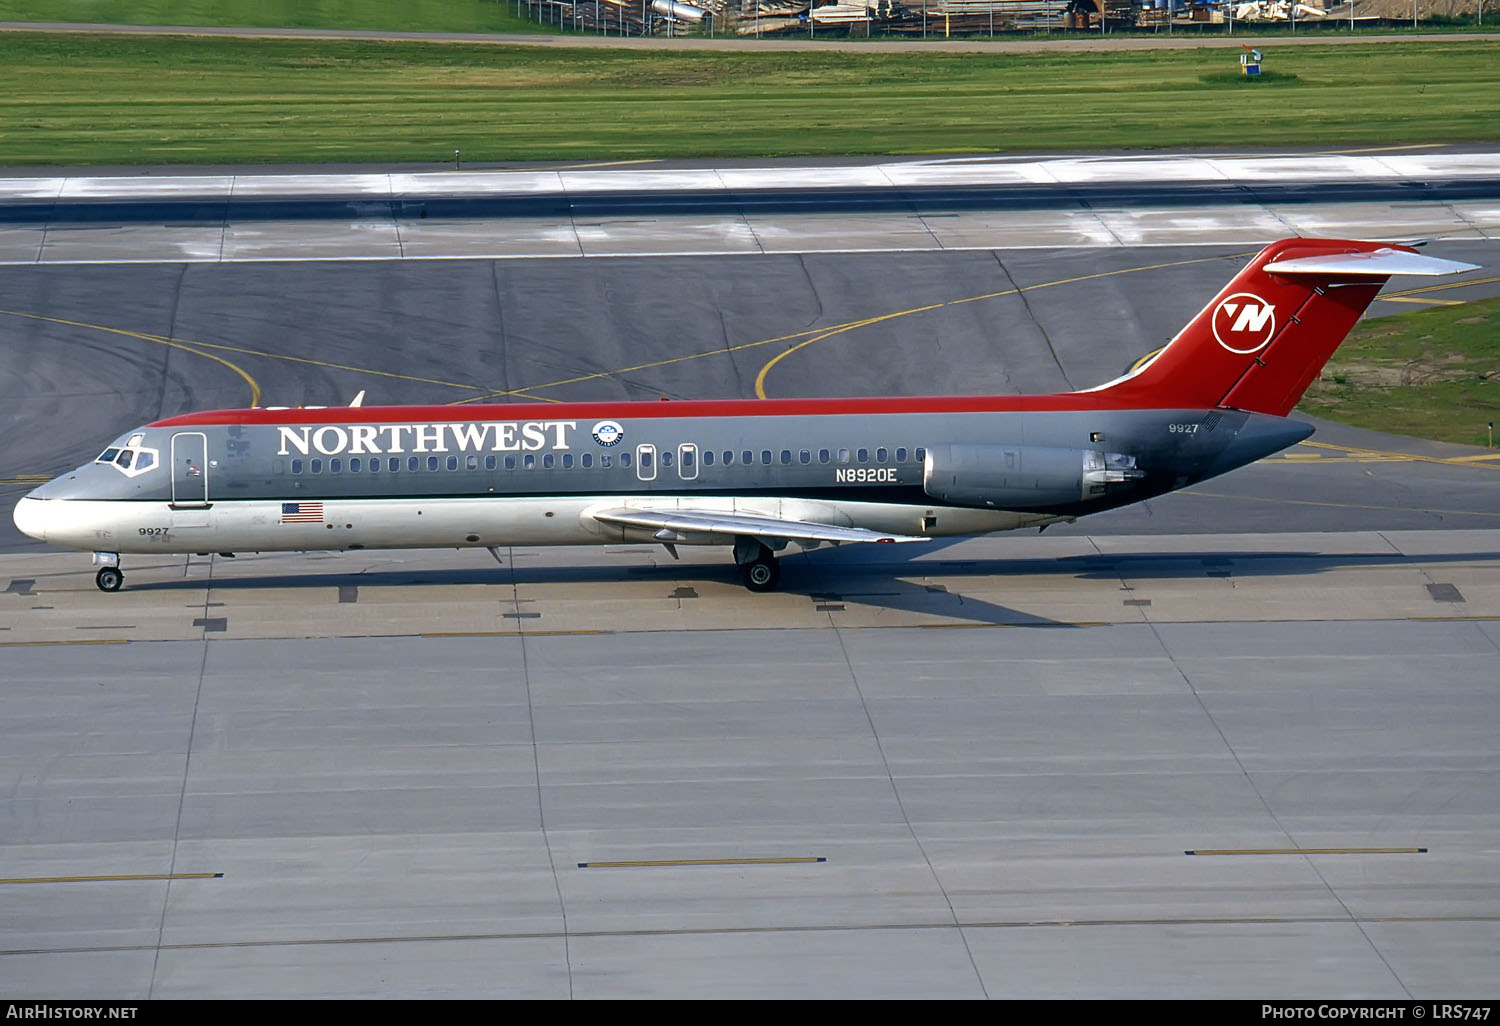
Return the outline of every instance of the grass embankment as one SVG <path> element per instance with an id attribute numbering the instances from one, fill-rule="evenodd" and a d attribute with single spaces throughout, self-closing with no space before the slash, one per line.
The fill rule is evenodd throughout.
<path id="1" fill-rule="evenodd" d="M 526 160 L 1125 149 L 1180 147 L 1350 146 L 1484 140 L 1500 138 L 1500 41 L 1290 47 L 1277 57 L 1278 83 L 1248 84 L 1233 74 L 1239 49 L 1011 55 L 918 53 L 662 52 L 360 42 L 24 35 L 0 36 L 0 165 L 443 161 L 460 148 L 466 163 Z"/>
<path id="2" fill-rule="evenodd" d="M 1486 422 L 1500 421 L 1500 302 L 1500 298 L 1367 320 L 1355 327 L 1305 397 L 1299 409 L 1309 414 L 1361 427 L 1417 437 L 1475 445 L 1487 444 Z"/>
<path id="3" fill-rule="evenodd" d="M 535 32 L 554 31 L 516 13 L 515 3 L 502 0 L 86 0 L 0 0 L 0 21 L 77 22 L 136 25 L 258 27 L 450 32 Z"/>

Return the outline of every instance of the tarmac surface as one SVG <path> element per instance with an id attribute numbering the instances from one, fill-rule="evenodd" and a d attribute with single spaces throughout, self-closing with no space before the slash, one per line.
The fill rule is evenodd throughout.
<path id="1" fill-rule="evenodd" d="M 88 559 L 0 531 L 0 990 L 13 997 L 1129 997 L 1450 999 L 1485 995 L 1500 957 L 1500 743 L 1500 462 L 1494 453 L 1324 425 L 1308 444 L 1183 493 L 1046 531 L 918 546 L 848 547 L 786 558 L 780 593 L 747 594 L 724 552 L 633 547 L 472 552 L 365 552 L 127 560 L 124 591 L 97 592 Z M 1256 239 L 1187 237 L 1144 249 L 1102 239 L 1072 247 L 684 255 L 664 227 L 659 256 L 561 259 L 355 259 L 14 265 L 0 268 L 0 507 L 134 424 L 193 407 L 343 402 L 363 388 L 372 402 L 727 396 L 775 395 L 1044 391 L 1099 383 L 1165 340 L 1237 269 Z M 1374 312 L 1411 309 L 1409 300 L 1494 295 L 1500 244 L 1476 231 L 1432 243 L 1427 252 L 1484 265 L 1455 290 L 1391 288 Z M 1380 236 L 1380 213 L 1330 203 L 1327 214 Z M 307 220 L 308 239 L 327 238 L 337 223 Z"/>

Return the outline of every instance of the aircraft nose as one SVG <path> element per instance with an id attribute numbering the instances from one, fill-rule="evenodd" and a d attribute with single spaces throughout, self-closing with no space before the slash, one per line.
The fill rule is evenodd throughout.
<path id="1" fill-rule="evenodd" d="M 13 512 L 13 520 L 17 528 L 25 534 L 39 541 L 46 541 L 45 501 L 28 496 L 22 498 L 17 504 Z"/>

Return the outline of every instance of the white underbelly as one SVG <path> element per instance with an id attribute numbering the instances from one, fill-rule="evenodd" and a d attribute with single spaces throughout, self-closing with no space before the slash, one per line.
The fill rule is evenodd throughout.
<path id="1" fill-rule="evenodd" d="M 208 509 L 174 509 L 164 503 L 69 500 L 47 500 L 39 511 L 48 544 L 121 553 L 169 553 L 491 546 L 547 546 L 652 541 L 649 533 L 602 525 L 591 516 L 594 511 L 626 507 L 660 509 L 698 509 L 744 513 L 794 521 L 864 527 L 876 531 L 932 537 L 986 533 L 1051 522 L 1054 517 L 998 511 L 855 502 L 833 503 L 771 497 L 662 498 L 658 496 L 569 496 L 565 497 L 416 499 L 331 499 L 321 503 L 265 501 L 216 502 Z M 723 544 L 725 539 L 705 535 L 702 544 Z"/>

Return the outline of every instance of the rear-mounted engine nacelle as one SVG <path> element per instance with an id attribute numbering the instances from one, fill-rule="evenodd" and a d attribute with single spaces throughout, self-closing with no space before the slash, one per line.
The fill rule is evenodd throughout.
<path id="1" fill-rule="evenodd" d="M 1090 450 L 1035 446 L 971 445 L 929 446 L 924 467 L 924 490 L 936 500 L 956 505 L 1016 509 L 1045 508 L 1071 504 L 1105 495 L 1112 488 L 1144 477 L 1133 456 Z"/>

